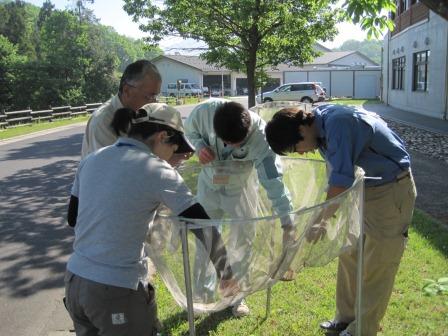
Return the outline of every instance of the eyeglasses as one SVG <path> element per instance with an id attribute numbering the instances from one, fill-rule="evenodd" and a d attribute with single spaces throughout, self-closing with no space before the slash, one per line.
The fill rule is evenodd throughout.
<path id="1" fill-rule="evenodd" d="M 140 91 L 141 92 L 142 92 L 143 96 L 147 101 L 152 102 L 156 102 L 159 100 L 160 94 L 149 94 L 143 93 L 140 87 L 134 85 L 128 82 L 126 82 L 127 85 Z"/>

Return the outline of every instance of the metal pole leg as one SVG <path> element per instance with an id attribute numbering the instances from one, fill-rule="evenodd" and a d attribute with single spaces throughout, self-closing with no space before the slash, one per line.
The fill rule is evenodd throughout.
<path id="1" fill-rule="evenodd" d="M 358 243 L 357 273 L 357 290 L 356 299 L 357 297 L 356 306 L 356 335 L 361 336 L 362 334 L 362 309 L 363 277 L 363 269 L 364 257 L 363 253 L 364 247 L 364 196 L 365 188 L 363 182 L 360 198 L 360 235 Z"/>
<path id="2" fill-rule="evenodd" d="M 269 285 L 267 289 L 267 293 L 266 308 L 266 319 L 269 318 L 271 310 L 271 295 L 272 297 L 271 285 Z"/>
<path id="3" fill-rule="evenodd" d="M 187 238 L 187 223 L 183 223 L 181 230 L 181 236 L 183 257 L 183 261 L 185 282 L 186 289 L 187 307 L 189 326 L 189 336 L 195 336 L 194 314 L 193 301 L 192 296 L 191 275 L 189 259 L 188 243 Z"/>

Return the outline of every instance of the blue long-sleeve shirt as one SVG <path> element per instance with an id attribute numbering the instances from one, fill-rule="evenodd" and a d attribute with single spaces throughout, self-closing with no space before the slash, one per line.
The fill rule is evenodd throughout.
<path id="1" fill-rule="evenodd" d="M 366 187 L 385 184 L 393 181 L 400 172 L 410 168 L 410 157 L 405 148 L 403 141 L 387 125 L 378 115 L 354 107 L 338 105 L 323 105 L 314 109 L 315 122 L 321 142 L 319 149 L 331 167 L 331 172 L 329 180 L 329 184 L 333 186 L 350 187 L 354 180 L 355 165 L 361 167 L 365 172 L 365 177 L 374 177 L 380 179 L 366 179 Z"/>

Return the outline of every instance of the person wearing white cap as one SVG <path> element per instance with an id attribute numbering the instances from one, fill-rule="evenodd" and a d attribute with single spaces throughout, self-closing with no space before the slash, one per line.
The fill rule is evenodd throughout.
<path id="1" fill-rule="evenodd" d="M 75 231 L 74 251 L 69 259 L 65 278 L 66 306 L 74 323 L 76 335 L 114 335 L 150 336 L 154 334 L 157 315 L 154 289 L 147 279 L 147 264 L 143 246 L 157 208 L 162 203 L 171 209 L 174 214 L 188 218 L 209 218 L 202 206 L 198 204 L 178 173 L 167 162 L 174 153 L 188 153 L 195 149 L 185 137 L 180 114 L 177 110 L 164 104 L 146 104 L 137 111 L 126 108 L 118 109 L 112 122 L 113 129 L 122 136 L 113 144 L 90 154 L 80 162 L 73 185 L 68 210 L 68 223 Z M 214 238 L 212 246 L 206 246 L 219 278 L 223 295 L 231 295 L 239 289 L 227 260 L 227 253 L 219 233 L 215 228 L 192 230 L 198 239 L 206 244 L 204 237 L 211 234 Z"/>

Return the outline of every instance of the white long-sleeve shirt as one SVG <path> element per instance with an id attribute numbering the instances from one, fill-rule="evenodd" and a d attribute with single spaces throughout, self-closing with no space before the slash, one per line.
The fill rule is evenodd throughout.
<path id="1" fill-rule="evenodd" d="M 111 126 L 112 121 L 115 113 L 118 109 L 123 107 L 118 95 L 116 95 L 99 107 L 92 115 L 88 121 L 83 139 L 81 155 L 81 160 L 89 154 L 99 149 L 113 144 L 118 138 Z"/>

